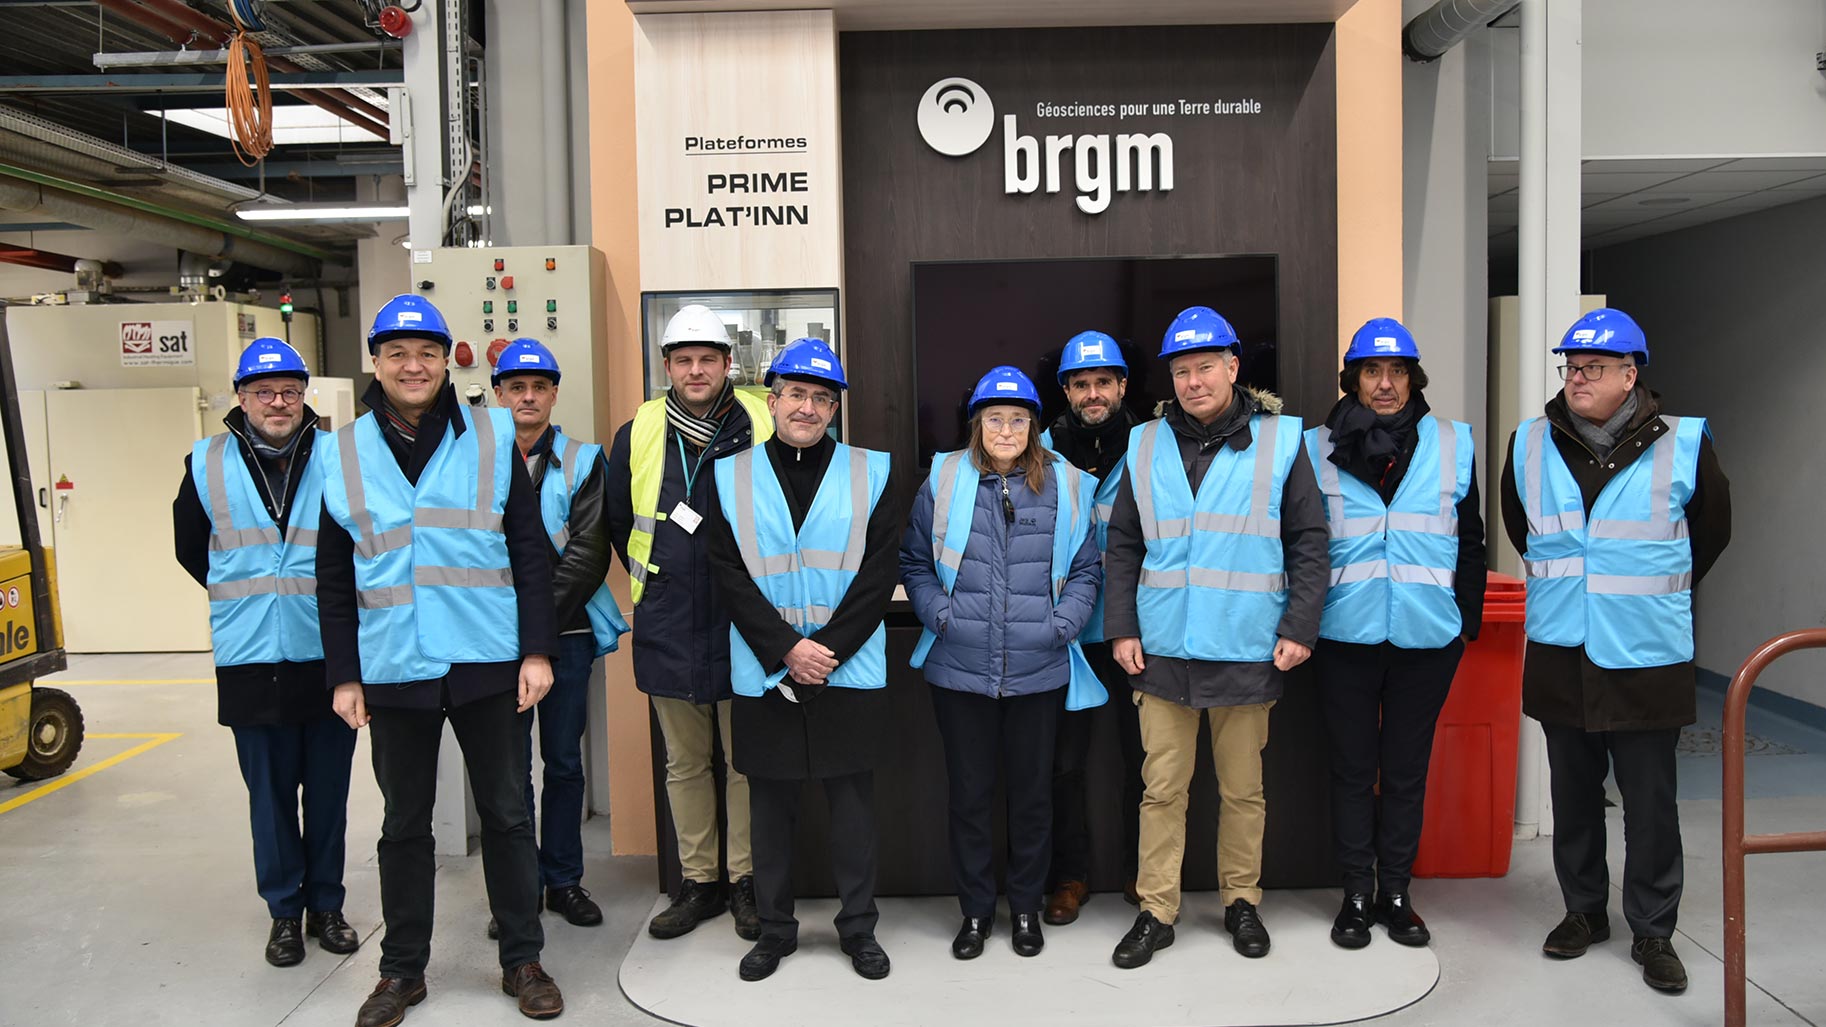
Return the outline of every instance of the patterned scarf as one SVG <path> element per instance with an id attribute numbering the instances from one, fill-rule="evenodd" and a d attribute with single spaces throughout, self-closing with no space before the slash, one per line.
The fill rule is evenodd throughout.
<path id="1" fill-rule="evenodd" d="M 707 417 L 701 417 L 691 412 L 679 397 L 675 390 L 668 390 L 665 399 L 665 407 L 668 423 L 692 448 L 700 450 L 707 448 L 719 433 L 723 421 L 734 402 L 733 383 L 726 381 L 723 391 L 712 407 L 712 413 Z"/>
<path id="2" fill-rule="evenodd" d="M 1640 404 L 1637 390 L 1632 390 L 1618 409 L 1607 421 L 1600 425 L 1575 414 L 1571 416 L 1571 423 L 1586 445 L 1601 459 L 1607 459 L 1638 411 Z"/>

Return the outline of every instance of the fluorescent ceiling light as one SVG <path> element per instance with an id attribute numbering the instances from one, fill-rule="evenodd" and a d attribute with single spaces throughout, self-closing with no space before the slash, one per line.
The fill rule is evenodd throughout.
<path id="1" fill-rule="evenodd" d="M 281 105 L 272 107 L 273 142 L 278 145 L 388 142 L 386 137 L 356 126 L 332 113 L 310 105 Z M 232 138 L 232 131 L 227 108 L 170 108 L 163 115 L 170 121 L 225 138 Z"/>
<path id="2" fill-rule="evenodd" d="M 407 219 L 409 211 L 407 206 L 379 205 L 275 204 L 237 209 L 235 213 L 238 218 L 249 221 L 304 223 L 366 223 L 403 220 Z"/>

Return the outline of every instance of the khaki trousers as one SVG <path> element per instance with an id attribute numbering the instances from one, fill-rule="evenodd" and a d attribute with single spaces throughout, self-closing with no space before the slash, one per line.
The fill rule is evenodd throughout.
<path id="1" fill-rule="evenodd" d="M 748 780 L 728 761 L 731 751 L 731 700 L 699 705 L 689 701 L 655 696 L 651 700 L 666 746 L 666 785 L 683 879 L 710 884 L 720 880 L 718 807 L 712 763 L 713 747 L 713 718 L 719 732 L 725 760 L 725 796 L 728 831 L 728 876 L 732 882 L 753 873 L 750 837 L 750 801 Z"/>
<path id="2" fill-rule="evenodd" d="M 1259 885 L 1265 815 L 1261 752 L 1267 742 L 1271 702 L 1196 710 L 1137 691 L 1141 737 L 1145 755 L 1142 772 L 1144 791 L 1139 813 L 1138 891 L 1141 907 L 1163 923 L 1172 924 L 1179 914 L 1189 789 L 1195 765 L 1201 713 L 1209 717 L 1212 751 L 1221 800 L 1217 850 L 1221 902 L 1226 908 L 1239 897 L 1255 904 L 1262 900 Z"/>

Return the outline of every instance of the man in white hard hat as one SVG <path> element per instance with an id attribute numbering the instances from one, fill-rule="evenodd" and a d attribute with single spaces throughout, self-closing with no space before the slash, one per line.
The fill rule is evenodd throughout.
<path id="1" fill-rule="evenodd" d="M 670 387 L 665 395 L 648 401 L 618 430 L 610 450 L 606 503 L 611 539 L 627 564 L 639 628 L 632 643 L 636 687 L 648 694 L 666 746 L 666 789 L 682 877 L 671 904 L 648 923 L 654 938 L 676 938 L 729 908 L 739 937 L 759 939 L 749 829 L 749 793 L 746 779 L 729 764 L 731 679 L 728 615 L 714 593 L 702 518 L 717 504 L 712 462 L 770 438 L 773 425 L 764 398 L 735 389 L 729 378 L 731 343 L 725 322 L 706 306 L 684 306 L 666 326 L 660 347 Z M 714 751 L 719 734 L 725 763 L 726 866 L 720 858 L 719 811 L 714 775 Z"/>

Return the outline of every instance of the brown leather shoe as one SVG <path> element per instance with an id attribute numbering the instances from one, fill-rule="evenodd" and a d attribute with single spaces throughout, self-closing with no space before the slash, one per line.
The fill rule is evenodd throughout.
<path id="1" fill-rule="evenodd" d="M 536 961 L 518 966 L 502 976 L 502 992 L 518 999 L 518 1008 L 524 1016 L 534 1019 L 550 1019 L 560 1015 L 564 1008 L 561 992 L 553 980 Z"/>
<path id="2" fill-rule="evenodd" d="M 1043 919 L 1046 924 L 1057 926 L 1073 923 L 1078 918 L 1081 905 L 1088 900 L 1089 894 L 1087 885 L 1083 882 L 1074 880 L 1061 883 L 1050 897 L 1043 913 Z"/>
<path id="3" fill-rule="evenodd" d="M 356 1023 L 357 1027 L 393 1027 L 403 1020 L 409 1007 L 424 1000 L 428 993 L 424 978 L 405 979 L 382 977 L 360 1008 Z"/>

